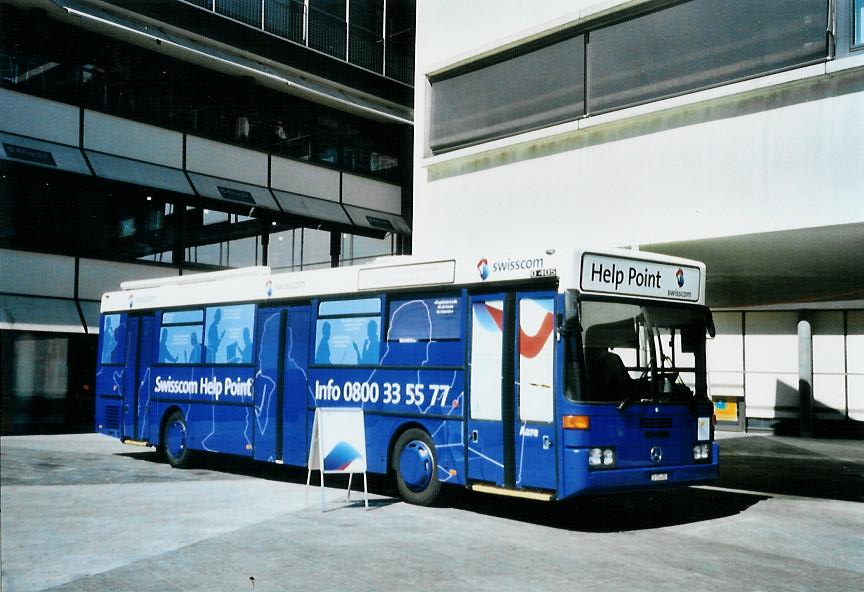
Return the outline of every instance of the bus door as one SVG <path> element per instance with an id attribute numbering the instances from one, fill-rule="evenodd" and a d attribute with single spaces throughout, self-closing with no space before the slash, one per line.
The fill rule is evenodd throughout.
<path id="1" fill-rule="evenodd" d="M 554 332 L 554 293 L 507 293 L 471 297 L 470 385 L 466 440 L 467 444 L 468 478 L 510 488 L 556 489 L 556 462 L 553 400 Z"/>
<path id="2" fill-rule="evenodd" d="M 513 294 L 491 294 L 470 297 L 470 367 L 468 418 L 466 422 L 466 441 L 467 475 L 469 479 L 487 482 L 502 486 L 515 486 L 513 475 L 513 364 L 513 340 L 505 337 L 512 334 L 513 320 Z"/>
<path id="3" fill-rule="evenodd" d="M 307 445 L 306 440 L 307 374 L 310 306 L 281 306 L 279 307 L 259 308 L 256 326 L 258 334 L 255 363 L 257 367 L 255 382 L 254 409 L 254 458 L 261 460 L 281 461 L 287 464 L 302 466 L 306 461 Z"/>
<path id="4" fill-rule="evenodd" d="M 122 439 L 146 440 L 147 422 L 150 410 L 149 399 L 149 370 L 152 363 L 153 321 L 152 316 L 130 316 L 126 320 L 126 354 L 122 392 L 123 404 Z"/>
<path id="5" fill-rule="evenodd" d="M 517 293 L 516 330 L 515 385 L 516 401 L 515 418 L 515 485 L 520 488 L 537 489 L 557 489 L 554 408 L 555 294 L 551 292 Z"/>

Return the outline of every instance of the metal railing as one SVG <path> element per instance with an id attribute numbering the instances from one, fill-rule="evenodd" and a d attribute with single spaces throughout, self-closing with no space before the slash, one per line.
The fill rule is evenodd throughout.
<path id="1" fill-rule="evenodd" d="M 414 29 L 397 32 L 391 35 L 387 38 L 386 45 L 386 65 L 384 74 L 388 77 L 404 83 L 413 86 L 414 82 Z"/>
<path id="2" fill-rule="evenodd" d="M 307 14 L 307 46 L 343 60 L 347 61 L 346 50 L 347 36 L 346 32 L 347 26 L 346 21 L 328 13 L 314 8 L 309 8 Z"/>
<path id="3" fill-rule="evenodd" d="M 292 0 L 264 0 L 264 30 L 270 33 L 300 44 L 305 44 L 305 3 Z"/>
<path id="4" fill-rule="evenodd" d="M 382 36 L 363 28 L 351 24 L 349 32 L 349 52 L 348 61 L 359 66 L 378 73 L 383 73 L 384 63 L 384 40 Z"/>
<path id="5" fill-rule="evenodd" d="M 381 34 L 349 23 L 343 18 L 309 6 L 301 0 L 180 0 L 293 42 L 301 44 L 326 54 L 409 85 L 413 85 L 414 53 L 414 43 L 413 28 L 386 38 Z"/>
<path id="6" fill-rule="evenodd" d="M 264 5 L 260 0 L 215 0 L 214 5 L 214 10 L 216 13 L 249 25 L 258 27 L 262 27 L 262 17 Z"/>

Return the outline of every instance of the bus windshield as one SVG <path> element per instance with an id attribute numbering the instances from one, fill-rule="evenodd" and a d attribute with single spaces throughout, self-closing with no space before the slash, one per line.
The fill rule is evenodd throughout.
<path id="1" fill-rule="evenodd" d="M 706 397 L 705 358 L 706 311 L 701 308 L 656 304 L 582 300 L 577 329 L 569 331 L 568 366 L 572 366 L 567 379 L 580 383 L 568 385 L 568 393 L 579 400 L 590 402 L 615 402 L 622 408 L 634 402 L 689 402 Z"/>

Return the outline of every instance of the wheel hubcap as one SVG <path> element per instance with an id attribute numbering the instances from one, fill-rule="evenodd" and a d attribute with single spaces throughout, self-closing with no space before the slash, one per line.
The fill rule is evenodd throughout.
<path id="1" fill-rule="evenodd" d="M 186 447 L 186 428 L 184 423 L 178 420 L 174 420 L 169 425 L 167 430 L 166 447 L 170 455 L 175 458 L 179 458 L 183 453 Z"/>
<path id="2" fill-rule="evenodd" d="M 413 491 L 418 492 L 423 491 L 428 485 L 432 479 L 434 468 L 433 456 L 431 450 L 423 441 L 413 440 L 404 447 L 400 455 L 399 464 L 400 473 L 406 486 Z"/>

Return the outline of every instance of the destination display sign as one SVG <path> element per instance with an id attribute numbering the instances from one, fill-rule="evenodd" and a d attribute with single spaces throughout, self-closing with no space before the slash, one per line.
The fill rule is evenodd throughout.
<path id="1" fill-rule="evenodd" d="M 582 256 L 580 288 L 584 291 L 661 298 L 696 302 L 700 299 L 701 269 L 693 266 L 670 264 L 587 253 Z"/>

